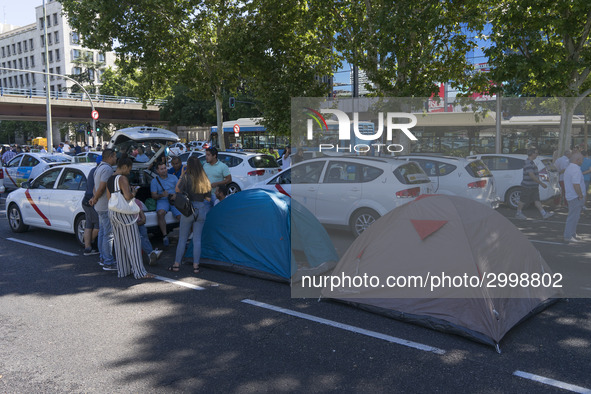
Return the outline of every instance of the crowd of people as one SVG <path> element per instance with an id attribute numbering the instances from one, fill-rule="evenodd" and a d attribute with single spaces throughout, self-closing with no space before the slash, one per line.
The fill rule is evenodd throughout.
<path id="1" fill-rule="evenodd" d="M 564 242 L 570 244 L 582 242 L 581 238 L 577 235 L 577 227 L 582 211 L 588 210 L 585 205 L 589 187 L 591 182 L 591 159 L 586 151 L 576 147 L 571 150 L 566 150 L 562 156 L 555 158 L 554 164 L 559 174 L 559 182 L 561 193 L 555 201 L 557 208 L 565 207 L 569 209 L 563 234 Z M 554 212 L 546 212 L 540 202 L 539 187 L 547 188 L 546 184 L 540 179 L 537 167 L 534 161 L 538 155 L 538 149 L 530 148 L 527 152 L 528 156 L 524 165 L 521 195 L 516 215 L 517 219 L 527 219 L 522 210 L 525 205 L 533 203 L 540 213 L 543 219 L 549 219 Z"/>
<path id="2" fill-rule="evenodd" d="M 152 247 L 145 224 L 145 204 L 135 197 L 139 187 L 131 187 L 128 177 L 132 168 L 133 160 L 125 154 L 117 158 L 116 152 L 111 149 L 105 149 L 97 165 L 89 174 L 85 196 L 82 204 L 87 217 L 84 236 L 85 247 L 84 255 L 99 255 L 99 263 L 105 271 L 118 271 L 118 277 L 124 277 L 132 274 L 137 279 L 152 279 L 154 275 L 146 271 L 143 262 L 143 252 L 148 256 L 149 265 L 154 265 L 163 252 Z M 178 157 L 172 159 L 172 166 L 169 170 L 164 162 L 155 163 L 156 175 L 150 185 L 151 198 L 155 200 L 159 228 L 163 236 L 163 246 L 168 247 L 170 243 L 165 217 L 169 210 L 179 221 L 179 236 L 174 261 L 167 269 L 174 272 L 179 272 L 188 241 L 192 232 L 193 262 L 193 272 L 198 275 L 201 250 L 201 234 L 208 212 L 214 204 L 225 198 L 227 192 L 226 185 L 232 181 L 229 168 L 217 158 L 218 153 L 216 148 L 207 148 L 206 153 L 206 163 L 202 165 L 197 156 L 191 156 L 184 167 Z M 129 202 L 134 201 L 140 209 L 138 213 L 123 213 L 110 206 L 109 201 L 114 194 L 119 194 L 116 198 Z M 175 206 L 175 199 L 179 192 L 185 194 L 193 207 L 194 213 L 186 217 Z M 92 245 L 96 241 L 96 250 Z"/>

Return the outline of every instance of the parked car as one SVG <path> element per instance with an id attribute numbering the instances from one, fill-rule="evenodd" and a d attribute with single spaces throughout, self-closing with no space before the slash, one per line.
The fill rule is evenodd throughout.
<path id="1" fill-rule="evenodd" d="M 468 159 L 448 156 L 430 155 L 414 155 L 397 156 L 398 159 L 411 160 L 419 164 L 433 183 L 433 193 L 437 194 L 452 195 L 468 198 L 486 205 L 494 209 L 498 208 L 500 200 L 496 192 L 496 182 L 492 174 L 487 167 L 481 160 L 474 158 Z"/>
<path id="2" fill-rule="evenodd" d="M 520 199 L 520 187 L 523 177 L 523 167 L 528 155 L 522 154 L 480 154 L 467 157 L 480 159 L 484 162 L 494 176 L 496 183 L 497 193 L 506 204 L 512 208 L 516 209 Z M 554 197 L 560 194 L 560 187 L 558 181 L 558 173 L 550 158 L 537 157 L 534 161 L 538 168 L 540 179 L 549 186 L 546 188 L 539 187 L 540 199 L 543 201 Z"/>
<path id="3" fill-rule="evenodd" d="M 91 151 L 89 152 L 83 152 L 78 154 L 73 157 L 72 162 L 75 163 L 96 163 L 97 157 L 102 157 L 102 152 L 95 152 Z"/>
<path id="4" fill-rule="evenodd" d="M 249 189 L 258 188 L 269 190 L 277 191 L 290 197 L 291 197 L 291 167 L 282 171 L 278 174 L 274 176 L 269 179 L 257 183 L 247 188 Z"/>
<path id="5" fill-rule="evenodd" d="M 218 153 L 218 160 L 226 164 L 229 168 L 232 177 L 232 181 L 228 186 L 228 194 L 232 194 L 248 188 L 255 184 L 271 177 L 279 172 L 280 168 L 274 157 L 270 155 L 242 152 L 229 152 L 226 151 Z M 204 152 L 192 151 L 179 156 L 184 166 L 190 156 L 197 155 L 203 165 L 206 161 Z"/>
<path id="6" fill-rule="evenodd" d="M 355 236 L 359 235 L 377 219 L 393 209 L 411 201 L 420 195 L 432 193 L 432 183 L 417 163 L 386 158 L 338 157 L 324 157 L 304 161 L 293 166 L 273 179 L 286 190 L 287 185 L 279 182 L 289 180 L 291 196 L 311 211 L 322 224 L 348 227 Z M 289 176 L 281 177 L 289 171 Z"/>
<path id="7" fill-rule="evenodd" d="M 209 147 L 209 143 L 206 141 L 191 141 L 187 144 L 190 150 L 204 150 L 208 148 Z"/>
<path id="8" fill-rule="evenodd" d="M 72 162 L 72 157 L 64 154 L 34 153 L 21 153 L 8 162 L 3 168 L 4 176 L 6 180 L 4 184 L 6 191 L 18 189 L 22 183 L 27 181 L 32 180 L 48 168 L 52 166 Z"/>
<path id="9" fill-rule="evenodd" d="M 173 144 L 168 147 L 169 151 L 172 156 L 178 156 L 190 150 L 184 144 L 180 142 L 178 142 Z"/>
<path id="10" fill-rule="evenodd" d="M 5 192 L 4 181 L 4 171 L 3 167 L 0 167 L 0 194 L 4 193 Z"/>
<path id="11" fill-rule="evenodd" d="M 10 228 L 13 232 L 18 233 L 26 231 L 30 226 L 44 228 L 74 234 L 79 244 L 84 245 L 83 239 L 85 220 L 85 214 L 81 203 L 85 193 L 88 174 L 95 164 L 87 163 L 73 163 L 51 168 L 47 170 L 30 182 L 24 182 L 21 187 L 8 195 L 6 200 L 7 214 Z M 157 215 L 155 211 L 145 212 L 146 218 L 146 228 L 150 231 L 158 231 Z M 169 225 L 173 225 L 177 222 L 169 211 L 166 218 Z M 132 186 L 136 184 L 131 180 Z"/>

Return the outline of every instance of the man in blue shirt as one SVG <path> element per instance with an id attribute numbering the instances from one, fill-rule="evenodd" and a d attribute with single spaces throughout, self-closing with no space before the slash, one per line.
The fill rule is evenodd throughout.
<path id="1" fill-rule="evenodd" d="M 134 160 L 137 162 L 147 162 L 149 161 L 149 157 L 145 154 L 143 149 L 142 147 L 138 147 L 138 150 L 137 148 L 138 153 Z"/>
<path id="2" fill-rule="evenodd" d="M 215 193 L 217 186 L 223 185 L 227 185 L 232 182 L 232 178 L 228 166 L 217 159 L 218 153 L 216 148 L 214 147 L 206 149 L 206 162 L 203 166 L 203 168 L 210 181 L 212 188 L 212 204 L 215 203 L 216 198 Z"/>
<path id="3" fill-rule="evenodd" d="M 166 164 L 162 162 L 158 164 L 156 171 L 158 175 L 151 181 L 151 195 L 154 200 L 156 200 L 156 205 L 158 224 L 163 236 L 163 246 L 169 246 L 169 240 L 167 234 L 166 222 L 165 217 L 167 212 L 171 211 L 174 217 L 179 221 L 181 213 L 173 204 L 175 196 L 175 189 L 178 179 L 175 175 L 168 174 Z"/>
<path id="4" fill-rule="evenodd" d="M 180 179 L 182 172 L 182 164 L 181 160 L 178 156 L 174 156 L 173 158 L 172 156 L 171 163 L 172 167 L 168 170 L 168 174 L 170 174 L 174 175 L 179 179 Z"/>

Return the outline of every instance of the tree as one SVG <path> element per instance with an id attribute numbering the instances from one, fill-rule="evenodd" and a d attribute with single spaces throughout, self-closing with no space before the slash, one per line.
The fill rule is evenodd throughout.
<path id="1" fill-rule="evenodd" d="M 573 0 L 566 2 L 559 2 L 547 0 L 489 0 L 483 4 L 492 25 L 492 32 L 489 38 L 493 45 L 485 51 L 491 65 L 491 79 L 498 82 L 513 81 L 525 95 L 561 97 L 561 118 L 558 150 L 560 155 L 570 147 L 572 120 L 575 109 L 585 97 L 591 93 L 591 43 L 590 39 L 591 25 L 591 4 L 586 0 Z"/>
<path id="2" fill-rule="evenodd" d="M 335 19 L 336 40 L 335 45 L 336 50 L 342 52 L 347 61 L 363 70 L 371 83 L 365 87 L 378 96 L 405 97 L 429 97 L 438 91 L 438 83 L 452 81 L 453 86 L 460 86 L 466 83 L 469 78 L 467 71 L 472 69 L 466 56 L 467 52 L 475 47 L 476 43 L 469 35 L 472 28 L 479 29 L 483 24 L 482 18 L 473 2 L 458 0 L 443 0 L 439 1 L 421 0 L 378 1 L 360 0 L 349 2 L 334 0 L 331 9 Z"/>
<path id="3" fill-rule="evenodd" d="M 82 51 L 79 57 L 73 60 L 72 62 L 81 73 L 66 75 L 82 85 L 91 94 L 97 92 L 97 87 L 95 83 L 97 73 L 102 64 L 94 62 L 94 54 L 89 51 Z M 76 93 L 83 92 L 79 85 L 74 84 L 70 89 L 72 93 Z"/>
<path id="4" fill-rule="evenodd" d="M 36 137 L 45 135 L 46 127 L 45 122 L 27 121 L 18 121 L 4 120 L 0 122 L 0 140 L 4 143 L 15 143 L 17 137 L 23 137 L 25 141 Z"/>
<path id="5" fill-rule="evenodd" d="M 101 79 L 100 94 L 114 96 L 137 97 L 139 96 L 138 81 L 140 72 L 136 70 L 133 75 L 124 75 L 117 69 L 109 67 L 102 73 Z"/>

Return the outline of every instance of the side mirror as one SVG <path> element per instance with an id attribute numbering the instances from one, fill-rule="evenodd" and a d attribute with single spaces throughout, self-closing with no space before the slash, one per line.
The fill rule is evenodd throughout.
<path id="1" fill-rule="evenodd" d="M 21 188 L 24 188 L 29 189 L 30 187 L 30 182 L 28 181 L 21 183 Z"/>

